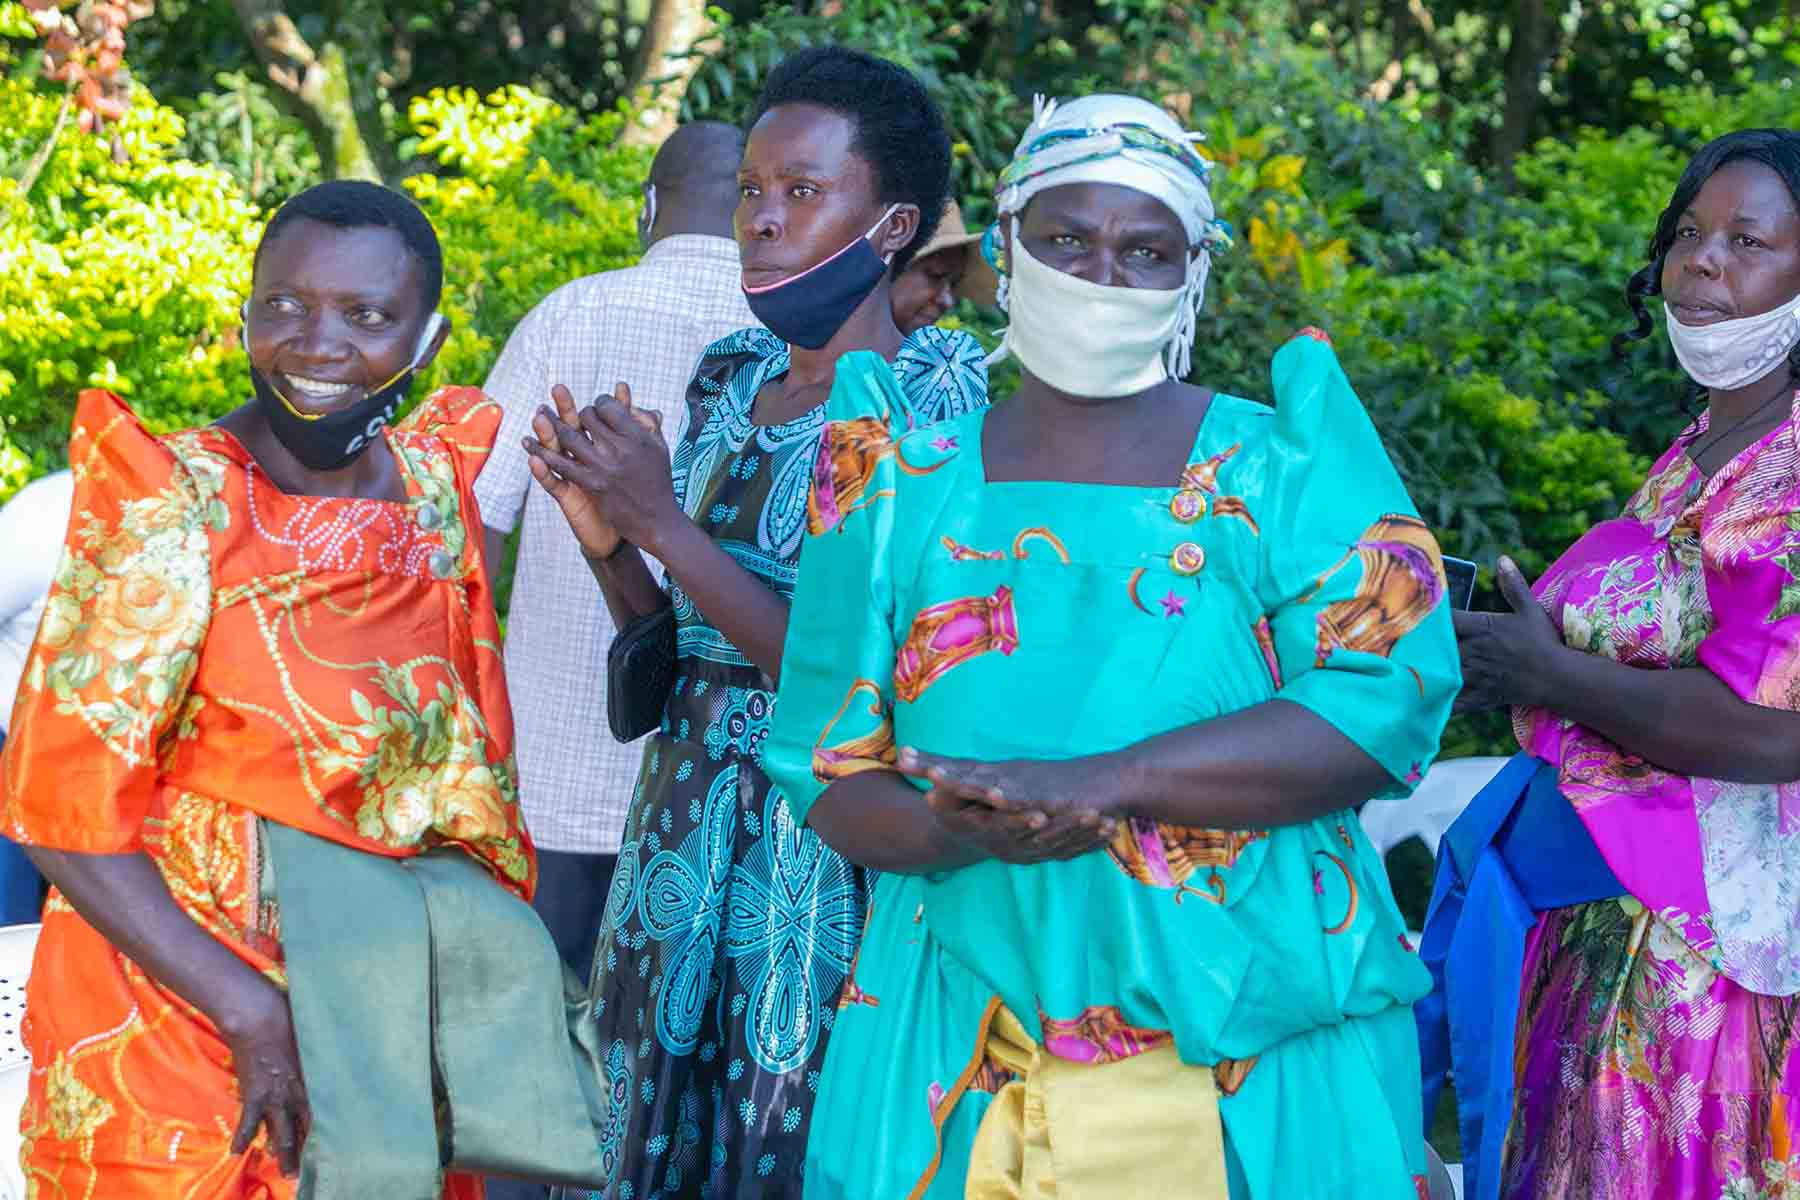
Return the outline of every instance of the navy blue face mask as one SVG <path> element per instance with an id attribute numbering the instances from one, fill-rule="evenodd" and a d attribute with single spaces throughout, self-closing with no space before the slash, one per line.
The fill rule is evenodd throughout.
<path id="1" fill-rule="evenodd" d="M 316 471 L 334 471 L 349 465 L 379 434 L 409 392 L 418 361 L 423 358 L 444 319 L 434 312 L 421 334 L 412 361 L 394 377 L 368 393 L 363 399 L 345 409 L 321 414 L 303 413 L 294 407 L 266 375 L 252 365 L 250 371 L 253 391 L 277 440 L 307 468 Z"/>
<path id="2" fill-rule="evenodd" d="M 761 288 L 742 287 L 750 310 L 771 332 L 788 344 L 815 351 L 827 344 L 888 271 L 888 260 L 878 255 L 867 239 L 897 210 L 898 204 L 891 206 L 868 231 L 825 260 L 793 276 Z"/>

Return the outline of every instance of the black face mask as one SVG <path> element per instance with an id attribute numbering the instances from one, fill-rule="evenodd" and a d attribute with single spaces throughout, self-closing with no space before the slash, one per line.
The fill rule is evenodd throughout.
<path id="1" fill-rule="evenodd" d="M 888 271 L 888 264 L 872 247 L 867 238 L 894 212 L 895 205 L 864 234 L 825 260 L 791 277 L 761 288 L 743 287 L 749 309 L 771 332 L 788 344 L 815 351 L 827 344 Z"/>
<path id="2" fill-rule="evenodd" d="M 313 471 L 334 471 L 349 465 L 380 433 L 409 392 L 417 364 L 441 325 L 442 317 L 435 312 L 423 331 L 411 364 L 385 383 L 348 408 L 317 415 L 301 414 L 257 367 L 250 368 L 253 391 L 277 440 L 304 466 Z"/>

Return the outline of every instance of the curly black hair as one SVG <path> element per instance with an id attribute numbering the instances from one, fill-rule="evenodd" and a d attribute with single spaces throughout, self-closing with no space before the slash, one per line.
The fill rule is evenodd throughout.
<path id="1" fill-rule="evenodd" d="M 253 269 L 260 264 L 261 252 L 290 221 L 306 219 L 344 229 L 379 227 L 393 229 L 424 266 L 424 296 L 429 311 L 436 308 L 441 297 L 443 278 L 443 257 L 438 237 L 428 217 L 407 195 L 391 188 L 360 180 L 333 180 L 311 187 L 289 198 L 274 214 L 265 229 L 254 256 Z"/>
<path id="2" fill-rule="evenodd" d="M 1765 165 L 1781 177 L 1800 206 L 1800 130 L 1767 128 L 1739 130 L 1720 136 L 1702 147 L 1686 168 L 1649 241 L 1649 263 L 1630 277 L 1625 289 L 1626 301 L 1636 319 L 1634 328 L 1615 334 L 1611 344 L 1615 355 L 1622 356 L 1629 346 L 1650 336 L 1655 327 L 1644 300 L 1660 295 L 1664 260 L 1675 239 L 1679 220 L 1707 181 L 1721 168 L 1736 161 L 1750 161 Z M 1693 411 L 1705 396 L 1708 389 L 1690 378 L 1685 386 L 1684 405 Z M 1790 378 L 1800 385 L 1800 344 L 1789 353 Z"/>
<path id="3" fill-rule="evenodd" d="M 912 241 L 894 255 L 891 273 L 897 276 L 936 230 L 950 195 L 952 143 L 944 116 L 915 75 L 890 61 L 841 46 L 821 44 L 786 56 L 769 74 L 748 124 L 752 127 L 767 111 L 786 103 L 814 104 L 845 116 L 855 127 L 853 149 L 872 167 L 882 202 L 915 204 L 921 215 Z"/>

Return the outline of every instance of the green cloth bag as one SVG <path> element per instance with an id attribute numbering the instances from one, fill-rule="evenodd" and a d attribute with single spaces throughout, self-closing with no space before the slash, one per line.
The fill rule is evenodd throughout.
<path id="1" fill-rule="evenodd" d="M 409 859 L 381 858 L 266 820 L 262 827 L 278 901 L 292 1015 L 313 1120 L 301 1161 L 300 1200 L 439 1200 L 444 1168 L 582 1187 L 602 1187 L 606 1179 L 598 1130 L 606 1112 L 605 1078 L 583 989 L 561 960 L 548 933 L 530 906 L 500 886 L 466 853 L 449 847 Z"/>

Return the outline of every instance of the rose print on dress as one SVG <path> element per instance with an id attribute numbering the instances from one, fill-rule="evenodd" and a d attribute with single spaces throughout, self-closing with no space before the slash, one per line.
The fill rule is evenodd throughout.
<path id="1" fill-rule="evenodd" d="M 955 666 L 988 652 L 1011 655 L 1020 643 L 1012 590 L 1002 584 L 990 597 L 969 597 L 934 605 L 919 611 L 896 655 L 893 677 L 897 699 L 908 702 L 916 701 L 932 683 Z"/>

